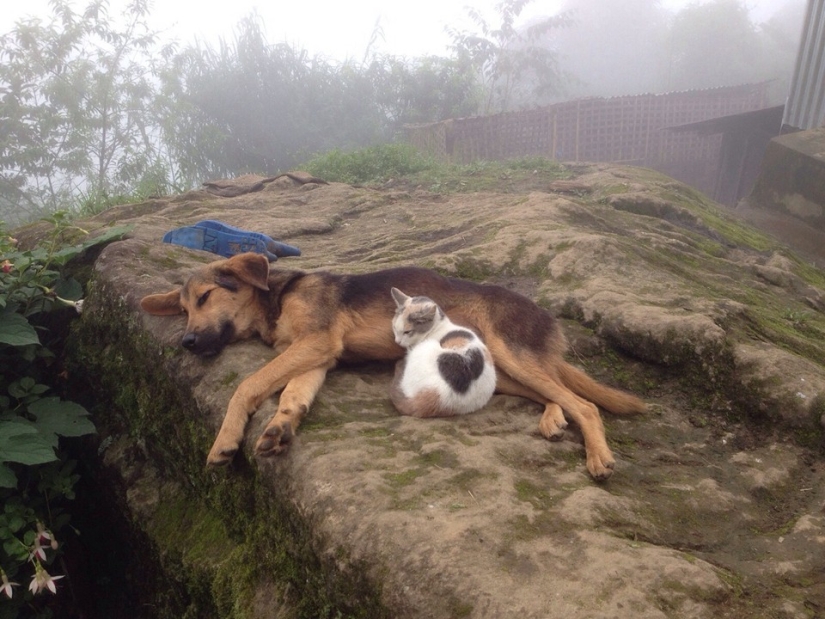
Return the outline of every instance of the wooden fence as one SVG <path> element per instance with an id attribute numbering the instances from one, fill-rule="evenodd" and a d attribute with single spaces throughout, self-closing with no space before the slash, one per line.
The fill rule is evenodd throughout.
<path id="1" fill-rule="evenodd" d="M 737 86 L 661 94 L 581 99 L 525 111 L 449 120 L 436 123 L 406 126 L 407 140 L 423 152 L 454 163 L 468 163 L 475 160 L 496 160 L 534 155 L 565 161 L 618 162 L 657 169 L 707 192 L 713 189 L 722 136 L 667 131 L 669 127 L 760 109 L 767 105 L 767 82 Z"/>

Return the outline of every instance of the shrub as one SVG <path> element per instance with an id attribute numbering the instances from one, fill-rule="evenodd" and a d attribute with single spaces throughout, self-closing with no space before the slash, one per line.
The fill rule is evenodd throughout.
<path id="1" fill-rule="evenodd" d="M 421 154 L 412 145 L 397 143 L 389 143 L 347 152 L 336 149 L 316 156 L 304 165 L 305 169 L 314 175 L 331 182 L 341 182 L 351 184 L 383 183 L 390 179 L 404 177 L 437 167 L 435 162 Z"/>
<path id="2" fill-rule="evenodd" d="M 71 519 L 64 505 L 74 497 L 75 465 L 60 448 L 60 437 L 78 437 L 96 431 L 86 412 L 79 404 L 61 399 L 48 384 L 54 376 L 55 347 L 60 341 L 47 326 L 46 316 L 60 309 L 70 312 L 82 309 L 82 285 L 64 272 L 68 262 L 93 246 L 121 236 L 126 229 L 112 229 L 102 236 L 74 245 L 63 246 L 62 240 L 71 230 L 83 232 L 70 225 L 65 213 L 57 213 L 47 219 L 52 228 L 44 243 L 32 250 L 20 251 L 0 221 L 0 502 L 3 506 L 0 516 L 0 617 L 11 616 L 25 604 L 36 610 L 33 596 L 45 590 L 56 591 L 55 581 L 63 577 L 50 574 L 51 567 L 60 555 L 60 540 Z M 28 587 L 15 581 L 31 578 Z"/>

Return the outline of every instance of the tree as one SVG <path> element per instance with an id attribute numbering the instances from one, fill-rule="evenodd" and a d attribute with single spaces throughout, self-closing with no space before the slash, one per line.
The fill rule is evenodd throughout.
<path id="1" fill-rule="evenodd" d="M 175 58 L 176 68 L 163 77 L 165 99 L 171 108 L 190 110 L 170 128 L 165 144 L 181 146 L 180 161 L 192 161 L 194 157 L 204 157 L 199 165 L 224 170 L 275 173 L 305 161 L 311 155 L 334 149 L 353 149 L 391 140 L 405 123 L 434 121 L 472 112 L 475 107 L 475 78 L 469 66 L 452 59 L 428 57 L 409 61 L 392 56 L 367 53 L 361 62 L 332 63 L 288 44 L 269 44 L 259 18 L 253 14 L 240 22 L 232 43 L 222 41 L 218 47 L 189 48 Z"/>
<path id="2" fill-rule="evenodd" d="M 180 98 L 199 110 L 217 133 L 213 136 L 205 136 L 213 147 L 219 144 L 223 152 L 213 154 L 220 167 L 262 173 L 272 173 L 289 167 L 308 154 L 336 147 L 356 147 L 378 140 L 381 126 L 380 116 L 370 84 L 362 72 L 354 65 L 335 66 L 285 43 L 270 45 L 267 41 L 260 20 L 254 15 L 242 20 L 232 44 L 222 41 L 218 47 L 190 48 L 180 81 Z"/>
<path id="3" fill-rule="evenodd" d="M 109 16 L 107 0 L 93 0 L 82 13 L 75 13 L 68 0 L 52 0 L 52 18 L 46 25 L 36 18 L 21 22 L 0 40 L 0 122 L 7 128 L 0 142 L 0 198 L 15 211 L 0 213 L 4 220 L 21 219 L 21 211 L 29 216 L 66 205 L 80 195 L 105 195 L 126 190 L 133 186 L 151 166 L 154 150 L 153 132 L 145 112 L 153 104 L 154 84 L 149 75 L 149 53 L 156 40 L 145 21 L 149 0 L 132 0 L 125 11 L 126 24 L 120 28 Z"/>
<path id="4" fill-rule="evenodd" d="M 397 132 L 406 124 L 433 122 L 470 115 L 478 108 L 478 90 L 474 72 L 471 66 L 456 59 L 430 56 L 408 60 L 393 56 L 386 55 L 373 57 L 366 69 L 366 75 L 372 84 L 378 104 L 391 132 Z"/>
<path id="5" fill-rule="evenodd" d="M 601 0 L 567 0 L 562 9 L 569 17 L 569 26 L 563 29 L 555 29 L 540 39 L 541 44 L 558 51 L 560 62 L 570 77 L 565 89 L 568 98 L 591 96 L 619 96 L 662 91 L 665 68 L 665 45 L 670 15 L 662 8 L 660 0 L 624 0 L 620 2 L 605 2 Z"/>
<path id="6" fill-rule="evenodd" d="M 475 32 L 446 29 L 452 40 L 452 48 L 459 61 L 466 62 L 475 68 L 485 96 L 479 113 L 486 114 L 509 110 L 519 105 L 528 105 L 539 97 L 558 88 L 561 82 L 561 75 L 556 55 L 550 49 L 539 44 L 540 38 L 552 29 L 568 25 L 568 17 L 564 14 L 543 18 L 522 29 L 517 29 L 515 23 L 523 10 L 532 0 L 502 0 L 496 7 L 501 25 L 493 28 L 476 9 L 468 8 L 468 15 L 477 27 Z"/>
<path id="7" fill-rule="evenodd" d="M 758 81 L 766 77 L 760 68 L 764 65 L 763 49 L 757 28 L 751 20 L 747 6 L 740 0 L 713 0 L 705 4 L 690 4 L 675 15 L 670 35 L 668 90 L 682 90 L 734 85 Z"/>

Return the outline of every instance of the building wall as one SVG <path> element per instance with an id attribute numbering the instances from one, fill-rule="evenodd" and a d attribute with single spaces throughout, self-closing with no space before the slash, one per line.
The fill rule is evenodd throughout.
<path id="1" fill-rule="evenodd" d="M 810 129 L 825 125 L 825 0 L 808 0 L 808 4 L 790 92 L 783 119 L 783 132 Z"/>

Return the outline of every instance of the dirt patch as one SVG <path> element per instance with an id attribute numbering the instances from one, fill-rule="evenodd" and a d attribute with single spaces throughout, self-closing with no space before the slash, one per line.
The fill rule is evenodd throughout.
<path id="1" fill-rule="evenodd" d="M 279 260 L 275 267 L 359 272 L 406 264 L 430 267 L 450 275 L 502 284 L 527 295 L 564 318 L 573 360 L 604 382 L 635 391 L 650 403 L 651 413 L 638 418 L 605 418 L 608 440 L 618 459 L 615 476 L 600 486 L 587 476 L 580 434 L 572 427 L 561 442 L 547 442 L 538 434 L 539 405 L 499 395 L 479 413 L 450 421 L 401 418 L 388 401 L 391 368 L 377 365 L 333 370 L 289 452 L 280 458 L 255 462 L 263 486 L 277 487 L 309 525 L 312 551 L 332 562 L 339 574 L 361 573 L 394 617 L 811 617 L 825 608 L 825 489 L 820 416 L 825 412 L 825 319 L 821 305 L 825 275 L 769 237 L 738 222 L 688 188 L 649 171 L 607 166 L 578 166 L 564 186 L 534 179 L 527 192 L 438 195 L 419 190 L 376 190 L 340 185 L 270 183 L 261 191 L 229 198 L 204 197 L 204 192 L 111 210 L 84 223 L 85 228 L 132 222 L 134 238 L 107 247 L 96 263 L 96 289 L 82 320 L 103 325 L 103 299 L 119 299 L 128 318 L 161 354 L 134 363 L 162 364 L 201 411 L 179 421 L 216 431 L 238 382 L 275 354 L 257 341 L 233 345 L 216 359 L 204 360 L 177 352 L 184 319 L 148 317 L 138 311 L 139 298 L 181 283 L 191 268 L 215 256 L 159 243 L 166 230 L 210 217 L 262 232 L 302 248 L 302 257 Z M 247 453 L 275 404 L 268 401 L 255 416 L 248 432 Z M 181 439 L 152 432 L 151 425 L 130 430 L 149 443 Z M 190 445 L 205 459 L 204 445 Z"/>

